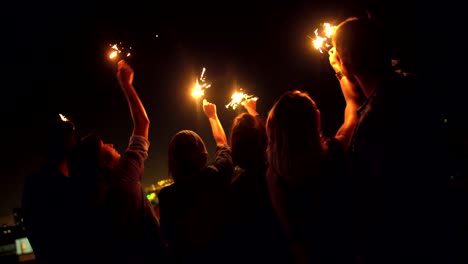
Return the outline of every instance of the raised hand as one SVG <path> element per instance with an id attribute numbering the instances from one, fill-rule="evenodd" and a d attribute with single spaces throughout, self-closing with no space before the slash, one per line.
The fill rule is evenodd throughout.
<path id="1" fill-rule="evenodd" d="M 249 114 L 254 116 L 258 115 L 258 114 L 256 110 L 256 106 L 257 98 L 250 98 L 252 99 L 248 99 L 242 104 Z"/>
<path id="2" fill-rule="evenodd" d="M 133 81 L 134 74 L 134 70 L 123 60 L 120 60 L 118 63 L 117 78 L 121 85 L 132 85 Z"/>
<path id="3" fill-rule="evenodd" d="M 217 114 L 216 105 L 207 101 L 205 98 L 203 101 L 203 109 L 205 113 L 205 115 L 209 118 L 217 118 Z"/>
<path id="4" fill-rule="evenodd" d="M 330 49 L 328 53 L 329 53 L 329 62 L 333 69 L 334 69 L 335 73 L 341 72 L 342 71 L 341 66 L 341 61 L 338 55 L 337 55 L 335 47 L 334 47 Z"/>
<path id="5" fill-rule="evenodd" d="M 213 136 L 217 145 L 219 146 L 227 144 L 227 139 L 223 128 L 218 118 L 216 109 L 216 105 L 207 101 L 205 98 L 203 101 L 203 109 L 205 113 L 208 118 L 210 125 L 212 129 Z"/>

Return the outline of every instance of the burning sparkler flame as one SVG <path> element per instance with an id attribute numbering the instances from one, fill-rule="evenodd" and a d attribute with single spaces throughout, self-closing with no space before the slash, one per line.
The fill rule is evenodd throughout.
<path id="1" fill-rule="evenodd" d="M 116 59 L 122 52 L 125 48 L 121 46 L 120 47 L 116 44 L 109 44 L 111 50 L 108 57 L 112 60 Z M 127 57 L 131 56 L 131 53 L 127 51 L 126 56 Z M 130 46 L 129 49 L 132 49 Z M 121 41 L 120 44 L 122 44 Z"/>
<path id="2" fill-rule="evenodd" d="M 62 121 L 65 122 L 69 121 L 69 119 L 63 115 L 59 113 L 59 115 Z"/>
<path id="3" fill-rule="evenodd" d="M 204 75 L 207 68 L 203 67 L 202 72 L 199 78 L 200 79 L 197 79 L 195 84 L 192 90 L 192 97 L 195 97 L 193 98 L 198 99 L 204 96 L 204 94 L 205 90 L 211 87 L 211 84 L 207 83 L 206 82 L 206 76 Z"/>
<path id="4" fill-rule="evenodd" d="M 114 59 L 117 55 L 117 51 L 112 51 L 109 56 L 110 59 Z"/>
<path id="5" fill-rule="evenodd" d="M 328 51 L 331 46 L 329 42 L 330 39 L 333 35 L 336 29 L 336 26 L 333 26 L 329 23 L 323 23 L 323 35 L 320 35 L 318 27 L 314 32 L 315 36 L 315 39 L 312 39 L 312 43 L 315 49 L 319 50 L 322 54 L 324 50 Z"/>
<path id="6" fill-rule="evenodd" d="M 243 105 L 244 104 L 246 100 L 258 100 L 258 97 L 244 93 L 240 91 L 236 91 L 232 94 L 231 99 L 231 101 L 226 105 L 224 106 L 227 108 L 231 107 L 234 111 L 239 105 Z"/>
<path id="7" fill-rule="evenodd" d="M 326 37 L 329 38 L 334 34 L 336 27 L 337 26 L 333 26 L 329 23 L 324 23 L 324 32 Z"/>

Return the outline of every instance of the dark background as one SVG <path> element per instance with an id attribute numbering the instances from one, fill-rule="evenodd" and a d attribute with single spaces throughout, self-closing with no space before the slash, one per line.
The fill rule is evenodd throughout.
<path id="1" fill-rule="evenodd" d="M 151 146 L 143 182 L 145 187 L 167 176 L 167 145 L 173 134 L 182 129 L 192 129 L 199 133 L 205 141 L 211 155 L 215 147 L 210 128 L 201 108 L 190 95 L 190 89 L 205 66 L 207 81 L 212 82 L 212 87 L 206 91 L 206 98 L 217 104 L 219 116 L 228 136 L 232 120 L 243 108 L 235 111 L 225 108 L 235 87 L 240 87 L 244 90 L 259 97 L 258 111 L 265 116 L 275 100 L 286 90 L 301 89 L 308 91 L 321 108 L 324 134 L 332 136 L 341 123 L 344 103 L 339 86 L 328 63 L 328 56 L 313 49 L 308 38 L 322 22 L 339 22 L 348 16 L 371 14 L 382 20 L 393 38 L 394 53 L 409 70 L 433 77 L 440 69 L 435 60 L 441 58 L 431 44 L 420 38 L 434 31 L 429 27 L 420 27 L 421 20 L 431 25 L 438 25 L 424 8 L 410 5 L 403 1 L 359 1 L 355 2 L 337 1 L 233 2 L 137 2 L 98 2 L 90 3 L 63 1 L 61 3 L 43 2 L 24 2 L 10 3 L 3 8 L 1 49 L 3 58 L 2 113 L 3 151 L 0 178 L 0 215 L 9 214 L 13 208 L 19 206 L 24 177 L 38 168 L 43 160 L 45 123 L 62 113 L 75 123 L 79 132 L 97 131 L 106 142 L 113 143 L 120 152 L 124 151 L 132 129 L 132 122 L 125 99 L 115 78 L 116 63 L 107 59 L 109 44 L 121 41 L 127 47 L 132 47 L 132 55 L 128 61 L 135 70 L 134 84 L 145 106 L 151 121 L 150 136 Z M 438 108 L 458 103 L 448 103 L 452 89 L 442 89 Z M 458 109 L 446 109 L 447 115 L 456 113 Z"/>

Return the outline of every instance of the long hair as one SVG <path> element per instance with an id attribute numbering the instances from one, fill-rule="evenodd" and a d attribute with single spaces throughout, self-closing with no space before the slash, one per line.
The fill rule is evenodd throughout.
<path id="1" fill-rule="evenodd" d="M 332 43 L 345 66 L 352 69 L 357 73 L 363 75 L 383 75 L 388 73 L 392 68 L 389 39 L 383 30 L 383 27 L 374 19 L 366 17 L 350 17 L 339 24 L 332 38 Z"/>
<path id="2" fill-rule="evenodd" d="M 235 164 L 243 169 L 249 169 L 251 168 L 265 165 L 266 161 L 266 153 L 267 143 L 266 128 L 264 122 L 253 116 L 247 113 L 242 113 L 235 118 L 232 125 L 230 138 L 233 160 Z"/>
<path id="3" fill-rule="evenodd" d="M 269 113 L 266 126 L 267 130 L 268 144 L 267 153 L 269 168 L 269 172 L 273 173 L 289 183 L 293 184 L 301 181 L 309 171 L 314 169 L 314 164 L 319 164 L 319 158 L 324 150 L 324 145 L 321 134 L 320 119 L 320 114 L 315 103 L 307 93 L 296 90 L 287 92 L 281 96 L 271 109 Z"/>
<path id="4" fill-rule="evenodd" d="M 321 135 L 320 114 L 314 101 L 309 97 L 307 93 L 295 90 L 284 93 L 270 110 L 267 121 L 268 146 L 267 151 L 268 162 L 267 181 L 271 201 L 276 214 L 290 242 L 290 247 L 298 263 L 310 263 L 312 237 L 309 228 L 315 220 L 308 217 L 315 209 L 315 204 L 321 200 L 318 196 L 320 186 L 321 158 L 326 150 L 324 141 Z"/>

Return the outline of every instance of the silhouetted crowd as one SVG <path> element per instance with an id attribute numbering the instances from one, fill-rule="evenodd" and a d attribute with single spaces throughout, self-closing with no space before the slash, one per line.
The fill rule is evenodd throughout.
<path id="1" fill-rule="evenodd" d="M 461 258 L 463 254 L 452 249 L 458 229 L 450 225 L 446 204 L 447 175 L 444 170 L 447 158 L 440 116 L 433 96 L 420 76 L 393 71 L 386 33 L 372 19 L 352 17 L 339 24 L 333 36 L 328 58 L 341 88 L 345 104 L 343 123 L 334 136 L 322 135 L 320 111 L 312 98 L 304 91 L 290 90 L 279 97 L 265 117 L 256 112 L 256 99 L 249 99 L 242 104 L 246 111 L 235 117 L 228 140 L 217 114 L 216 104 L 203 100 L 203 108 L 217 146 L 213 161 L 209 161 L 204 141 L 194 130 L 182 130 L 173 136 L 168 147 L 168 172 L 175 182 L 158 193 L 160 216 L 156 214 L 142 187 L 141 182 L 150 144 L 148 137 L 150 121 L 133 85 L 133 70 L 124 60 L 118 63 L 117 78 L 128 103 L 134 126 L 126 151 L 120 154 L 96 133 L 79 136 L 72 121 L 64 119 L 55 120 L 50 127 L 48 161 L 35 173 L 26 178 L 22 204 L 27 232 L 38 263 L 348 263 L 447 263 Z"/>

